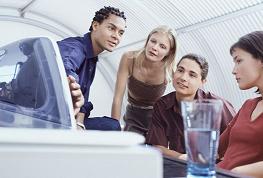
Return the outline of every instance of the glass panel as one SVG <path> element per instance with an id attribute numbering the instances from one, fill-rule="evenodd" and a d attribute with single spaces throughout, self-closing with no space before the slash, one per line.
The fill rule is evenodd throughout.
<path id="1" fill-rule="evenodd" d="M 34 39 L 28 39 L 19 41 L 11 44 L 0 49 L 0 113 L 1 111 L 0 120 L 0 126 L 11 127 L 22 127 L 45 128 L 70 128 L 71 124 L 66 102 L 62 90 L 62 86 L 60 82 L 54 82 L 54 80 L 59 81 L 55 77 L 60 76 L 56 61 L 56 56 L 51 42 L 44 38 L 36 38 Z M 60 92 L 55 90 L 54 83 L 56 87 L 61 91 Z M 52 70 L 50 70 L 50 66 L 52 66 Z"/>
<path id="2" fill-rule="evenodd" d="M 27 42 L 23 42 L 19 44 L 20 51 L 14 55 L 15 58 L 10 59 L 8 53 L 3 57 L 0 64 L 6 64 L 0 66 L 1 73 L 3 73 L 0 79 L 1 83 L 0 94 L 0 100 L 8 102 L 17 105 L 30 108 L 35 108 L 35 109 L 40 107 L 44 104 L 46 96 L 46 91 L 44 87 L 43 77 L 39 71 L 39 65 L 34 52 L 32 45 L 32 41 Z"/>

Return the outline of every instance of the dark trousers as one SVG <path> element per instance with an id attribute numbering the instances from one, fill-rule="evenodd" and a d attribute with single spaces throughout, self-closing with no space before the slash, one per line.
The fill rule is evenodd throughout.
<path id="1" fill-rule="evenodd" d="M 121 131 L 121 127 L 119 121 L 110 117 L 104 116 L 103 117 L 99 117 L 85 118 L 84 120 L 84 124 L 86 128 L 86 130 L 94 130 L 111 131 Z"/>
<path id="2" fill-rule="evenodd" d="M 152 115 L 153 109 L 144 109 L 133 106 L 129 104 L 126 107 L 126 111 L 124 116 L 125 126 L 124 131 L 128 131 L 135 132 L 144 136 L 146 136 L 147 130 L 148 132 L 148 128 L 151 118 L 152 120 Z"/>

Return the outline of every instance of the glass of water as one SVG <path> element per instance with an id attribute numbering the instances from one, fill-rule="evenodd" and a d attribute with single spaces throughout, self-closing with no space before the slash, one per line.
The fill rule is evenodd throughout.
<path id="1" fill-rule="evenodd" d="M 222 100 L 210 99 L 206 99 L 202 100 L 186 101 L 181 102 L 181 110 L 184 122 L 184 128 L 185 144 L 187 156 L 187 177 L 215 177 L 215 163 L 217 154 L 219 134 L 223 104 Z"/>

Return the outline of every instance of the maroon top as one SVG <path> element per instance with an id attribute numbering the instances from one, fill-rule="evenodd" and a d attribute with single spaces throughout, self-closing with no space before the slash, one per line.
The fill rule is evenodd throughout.
<path id="1" fill-rule="evenodd" d="M 263 97 L 257 97 L 259 98 L 250 99 L 245 102 L 242 107 L 238 113 L 234 118 L 220 137 L 219 146 L 219 153 L 220 157 L 224 157 L 223 161 L 218 164 L 219 167 L 225 169 L 231 169 L 240 166 L 260 161 L 263 161 L 263 113 L 261 113 L 255 121 L 251 121 L 251 116 L 257 104 Z"/>
<path id="2" fill-rule="evenodd" d="M 161 84 L 157 85 L 149 84 L 147 84 L 141 81 L 136 79 L 132 74 L 128 79 L 127 88 L 128 86 L 128 99 L 129 103 L 139 106 L 153 106 L 156 101 L 164 94 L 166 88 L 166 84 L 165 81 Z"/>
<path id="3" fill-rule="evenodd" d="M 158 100 L 154 106 L 153 117 L 151 123 L 150 121 L 149 130 L 146 137 L 146 143 L 153 145 L 159 145 L 163 146 L 180 153 L 185 153 L 184 132 L 183 118 L 182 117 L 179 104 L 176 98 L 176 92 L 172 92 L 162 97 Z M 223 102 L 223 107 L 221 127 L 221 133 L 226 128 L 228 124 L 236 113 L 232 105 L 227 101 L 209 92 L 205 93 L 203 90 L 199 89 L 196 94 L 195 99 L 221 99 Z"/>

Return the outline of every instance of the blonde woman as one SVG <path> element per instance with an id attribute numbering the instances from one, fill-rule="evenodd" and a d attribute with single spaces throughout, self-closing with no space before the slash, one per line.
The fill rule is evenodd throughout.
<path id="1" fill-rule="evenodd" d="M 129 51 L 124 53 L 120 61 L 115 88 L 115 92 L 113 100 L 111 116 L 114 118 L 119 120 L 121 117 L 121 107 L 127 84 L 128 96 L 128 104 L 126 107 L 126 111 L 124 116 L 125 126 L 124 130 L 138 133 L 145 136 L 147 132 L 149 120 L 151 120 L 154 103 L 164 94 L 168 81 L 167 74 L 171 72 L 175 60 L 176 46 L 176 40 L 170 28 L 166 26 L 159 26 L 151 31 L 147 38 L 145 45 L 142 50 L 134 51 Z"/>

